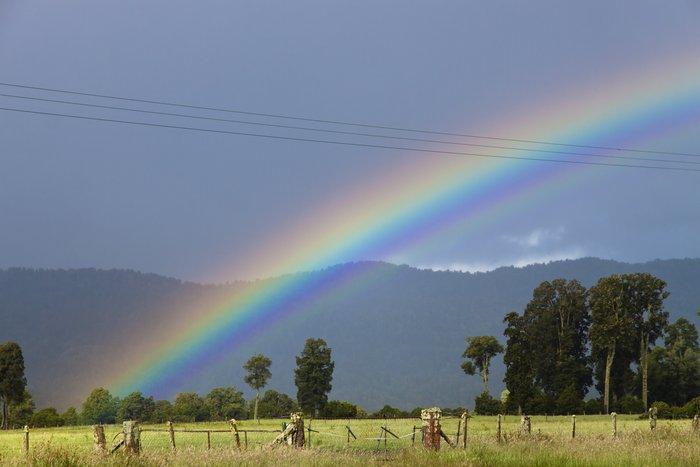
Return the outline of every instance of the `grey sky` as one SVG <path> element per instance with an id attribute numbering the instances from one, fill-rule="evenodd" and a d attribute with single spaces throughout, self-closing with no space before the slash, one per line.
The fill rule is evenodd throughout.
<path id="1" fill-rule="evenodd" d="M 297 116 L 477 134 L 529 106 L 631 69 L 644 69 L 700 43 L 700 1 L 474 2 L 184 1 L 0 1 L 0 82 Z M 264 275 L 269 271 L 236 269 L 237 261 L 257 245 L 257 241 L 313 210 L 320 202 L 362 186 L 367 178 L 388 175 L 417 156 L 442 161 L 437 155 L 409 155 L 396 151 L 330 146 L 72 120 L 0 111 L 0 266 L 129 268 L 197 280 L 226 280 Z M 453 229 L 417 248 L 394 251 L 381 259 L 421 266 L 485 269 L 505 265 L 589 255 L 628 261 L 700 256 L 700 174 L 596 168 L 591 175 L 470 230 Z M 700 109 L 695 109 L 694 125 L 643 147 L 647 149 L 700 153 Z M 137 120 L 144 117 L 0 97 L 0 106 Z M 99 100 L 1 87 L 0 93 L 95 102 Z M 193 122 L 192 126 L 247 130 L 213 122 Z M 153 117 L 149 121 L 182 124 L 182 120 Z M 225 275 L 217 272 L 222 264 L 231 264 Z M 507 134 L 502 137 L 531 138 L 528 134 Z M 280 136 L 299 134 L 279 129 Z"/>

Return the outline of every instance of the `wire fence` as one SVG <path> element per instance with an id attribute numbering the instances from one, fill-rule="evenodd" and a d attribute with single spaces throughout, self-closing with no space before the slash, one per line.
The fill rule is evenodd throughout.
<path id="1" fill-rule="evenodd" d="M 292 444 L 292 438 L 282 439 L 281 433 L 293 423 L 287 418 L 257 422 L 252 420 L 240 421 L 232 426 L 225 422 L 190 424 L 133 425 L 133 432 L 127 433 L 127 422 L 122 426 L 65 427 L 60 429 L 12 430 L 16 435 L 9 433 L 14 441 L 6 443 L 10 435 L 0 439 L 0 460 L 29 454 L 30 450 L 52 445 L 77 453 L 122 452 L 128 450 L 127 441 L 130 435 L 137 438 L 138 451 L 154 454 L 193 451 L 253 450 L 271 447 L 275 440 Z M 700 421 L 697 416 L 690 421 L 660 422 L 657 430 L 656 419 L 647 421 L 634 417 L 619 417 L 612 413 L 612 418 L 593 416 L 547 418 L 543 416 L 526 417 L 514 416 L 469 418 L 448 416 L 439 418 L 440 437 L 443 448 L 461 448 L 467 446 L 505 444 L 520 440 L 548 441 L 619 439 L 626 440 L 647 432 L 650 436 L 656 431 L 659 436 L 670 430 L 676 433 L 690 433 L 700 437 Z M 308 448 L 351 449 L 374 451 L 396 451 L 424 446 L 425 422 L 418 418 L 350 419 L 310 419 L 304 420 L 304 446 Z M 103 447 L 99 446 L 97 434 L 100 430 L 103 434 Z"/>

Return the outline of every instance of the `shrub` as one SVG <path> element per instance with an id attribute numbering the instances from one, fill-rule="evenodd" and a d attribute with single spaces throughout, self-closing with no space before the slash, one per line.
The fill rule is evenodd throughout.
<path id="1" fill-rule="evenodd" d="M 485 392 L 475 398 L 475 412 L 479 415 L 498 415 L 501 411 L 501 402 L 497 399 L 494 398 L 489 394 Z"/>
<path id="2" fill-rule="evenodd" d="M 668 403 L 661 401 L 656 401 L 650 406 L 656 408 L 658 412 L 657 413 L 657 418 L 665 418 L 667 419 L 672 417 L 672 412 L 671 408 Z"/>
<path id="3" fill-rule="evenodd" d="M 584 402 L 584 412 L 587 414 L 602 414 L 603 410 L 603 402 L 601 398 L 594 398 L 596 399 L 591 399 Z"/>
<path id="4" fill-rule="evenodd" d="M 579 414 L 583 412 L 584 404 L 582 400 L 579 396 L 574 385 L 570 385 L 562 392 L 557 400 L 556 405 L 557 413 L 564 415 Z"/>
<path id="5" fill-rule="evenodd" d="M 50 407 L 41 410 L 33 414 L 30 420 L 30 424 L 34 427 L 56 427 L 62 425 L 62 420 L 56 409 L 52 407 Z"/>
<path id="6" fill-rule="evenodd" d="M 616 410 L 621 413 L 630 414 L 641 414 L 645 412 L 643 402 L 639 399 L 633 396 L 623 396 L 623 397 L 619 399 L 616 405 Z"/>
<path id="7" fill-rule="evenodd" d="M 330 400 L 324 409 L 324 416 L 330 418 L 353 418 L 357 416 L 358 409 L 356 405 L 346 401 Z"/>

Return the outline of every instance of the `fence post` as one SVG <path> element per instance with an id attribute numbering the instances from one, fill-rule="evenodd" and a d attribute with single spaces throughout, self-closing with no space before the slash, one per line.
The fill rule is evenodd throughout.
<path id="1" fill-rule="evenodd" d="M 28 425 L 24 425 L 24 439 L 23 448 L 25 456 L 29 456 L 29 429 Z"/>
<path id="2" fill-rule="evenodd" d="M 441 426 L 440 422 L 441 414 L 441 409 L 437 407 L 426 409 L 422 409 L 421 414 L 422 424 L 421 428 L 422 432 L 423 445 L 425 448 L 432 449 L 436 451 L 440 451 L 440 438 Z"/>
<path id="3" fill-rule="evenodd" d="M 307 428 L 308 430 L 308 437 L 306 441 L 306 444 L 309 449 L 311 446 L 311 426 L 312 418 L 310 417 Z"/>
<path id="4" fill-rule="evenodd" d="M 521 416 L 520 433 L 521 436 L 526 434 L 529 435 L 531 434 L 531 420 L 529 416 L 525 415 Z"/>
<path id="5" fill-rule="evenodd" d="M 572 415 L 572 427 L 571 438 L 574 439 L 575 439 L 576 431 L 576 414 Z"/>
<path id="6" fill-rule="evenodd" d="M 499 413 L 497 420 L 497 442 L 500 443 L 501 441 L 501 423 L 502 417 Z"/>
<path id="7" fill-rule="evenodd" d="M 611 414 L 612 418 L 612 432 L 613 438 L 616 438 L 617 436 L 617 426 L 616 422 L 617 418 L 617 414 L 616 412 L 612 412 Z"/>
<path id="8" fill-rule="evenodd" d="M 700 428 L 700 419 L 698 415 L 696 414 L 693 419 L 692 424 L 693 429 L 694 431 L 698 431 Z"/>
<path id="9" fill-rule="evenodd" d="M 92 425 L 94 442 L 95 442 L 95 449 L 98 454 L 106 454 L 106 440 L 104 431 L 104 427 L 101 425 Z"/>
<path id="10" fill-rule="evenodd" d="M 463 441 L 463 449 L 466 449 L 467 445 L 467 440 L 468 422 L 469 416 L 468 411 L 465 411 L 462 415 L 462 417 L 464 421 L 463 426 L 464 424 Z"/>
<path id="11" fill-rule="evenodd" d="M 658 411 L 657 407 L 653 407 L 649 408 L 649 420 L 650 428 L 653 432 L 655 430 L 657 423 L 657 417 Z"/>
<path id="12" fill-rule="evenodd" d="M 237 422 L 234 418 L 229 421 L 231 432 L 232 434 L 236 443 L 237 448 L 240 449 L 240 437 L 237 426 Z"/>
<path id="13" fill-rule="evenodd" d="M 211 448 L 211 432 L 209 429 L 207 432 L 207 449 L 210 450 Z"/>
<path id="14" fill-rule="evenodd" d="M 291 423 L 295 426 L 294 432 L 292 435 L 292 443 L 295 447 L 299 448 L 303 448 L 305 444 L 304 423 L 303 416 L 303 412 L 297 412 L 291 414 Z"/>
<path id="15" fill-rule="evenodd" d="M 123 424 L 124 438 L 125 448 L 125 452 L 132 455 L 139 455 L 141 447 L 140 442 L 140 430 L 137 422 L 133 421 L 124 421 Z"/>
<path id="16" fill-rule="evenodd" d="M 172 451 L 175 452 L 176 450 L 175 435 L 173 425 L 171 421 L 167 421 L 167 427 L 169 435 L 169 438 L 171 446 Z"/>
<path id="17" fill-rule="evenodd" d="M 416 425 L 413 426 L 412 439 L 412 447 L 416 446 L 415 445 L 415 441 Z"/>

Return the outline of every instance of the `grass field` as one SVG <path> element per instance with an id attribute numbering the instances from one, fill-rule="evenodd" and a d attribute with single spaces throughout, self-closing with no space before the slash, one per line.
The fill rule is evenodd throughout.
<path id="1" fill-rule="evenodd" d="M 611 421 L 609 416 L 578 416 L 576 423 L 576 438 L 571 440 L 571 417 L 532 417 L 532 433 L 528 436 L 519 436 L 519 416 L 505 416 L 502 423 L 502 442 L 496 442 L 496 417 L 472 417 L 469 422 L 467 449 L 453 449 L 444 444 L 439 454 L 422 449 L 419 428 L 412 448 L 414 426 L 421 426 L 418 419 L 386 420 L 387 429 L 398 437 L 388 436 L 378 442 L 384 420 L 350 420 L 350 426 L 357 439 L 352 438 L 348 447 L 346 420 L 311 420 L 311 449 L 296 450 L 283 445 L 274 449 L 267 447 L 277 433 L 247 433 L 248 449 L 237 450 L 226 423 L 175 424 L 177 453 L 171 452 L 168 433 L 164 431 L 165 425 L 144 425 L 142 435 L 142 455 L 137 459 L 130 459 L 119 450 L 111 456 L 98 456 L 94 450 L 91 427 L 70 427 L 30 430 L 30 456 L 23 455 L 23 432 L 19 430 L 0 432 L 0 465 L 229 465 L 233 464 L 256 465 L 300 464 L 307 465 L 423 464 L 468 465 L 664 465 L 700 465 L 700 432 L 693 431 L 689 420 L 659 421 L 655 431 L 651 432 L 647 422 L 634 416 L 618 416 L 617 437 L 613 438 Z M 280 430 L 281 420 L 262 420 L 259 424 L 253 421 L 239 421 L 239 430 Z M 458 418 L 444 418 L 442 427 L 451 439 L 457 432 Z M 106 426 L 107 445 L 121 432 L 121 426 Z M 241 445 L 245 445 L 245 434 L 241 433 Z"/>

